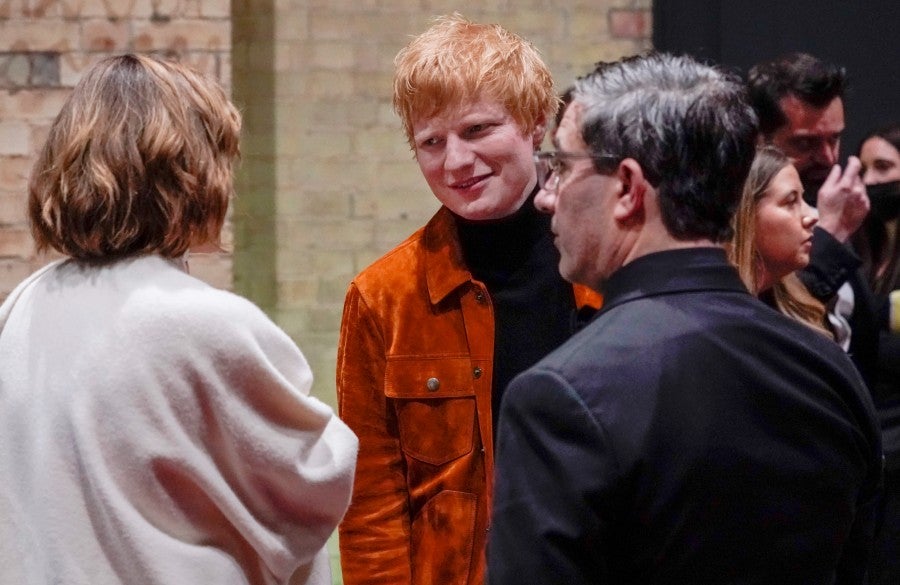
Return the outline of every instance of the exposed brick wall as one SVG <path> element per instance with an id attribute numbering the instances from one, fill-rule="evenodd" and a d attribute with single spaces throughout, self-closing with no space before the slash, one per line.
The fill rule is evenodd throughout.
<path id="1" fill-rule="evenodd" d="M 649 10 L 629 8 L 631 9 L 614 9 L 609 11 L 609 22 L 611 37 L 619 39 L 631 39 L 640 41 L 651 36 L 652 30 L 651 14 Z"/>
<path id="2" fill-rule="evenodd" d="M 24 214 L 26 187 L 31 165 L 55 116 L 82 73 L 90 64 L 107 55 L 129 51 L 161 53 L 174 56 L 215 77 L 228 88 L 231 80 L 231 25 L 229 0 L 0 0 L 0 299 L 4 298 L 17 283 L 49 258 L 35 255 Z M 215 285 L 229 288 L 232 279 L 230 256 L 196 257 L 191 262 L 193 272 Z"/>

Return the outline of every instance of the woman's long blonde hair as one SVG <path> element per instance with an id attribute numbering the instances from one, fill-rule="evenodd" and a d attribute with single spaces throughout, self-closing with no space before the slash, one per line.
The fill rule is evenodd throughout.
<path id="1" fill-rule="evenodd" d="M 776 175 L 791 163 L 788 157 L 775 146 L 766 145 L 758 148 L 743 189 L 740 203 L 733 219 L 734 237 L 729 250 L 729 258 L 737 268 L 744 283 L 753 294 L 759 295 L 759 278 L 762 261 L 756 243 L 756 215 L 758 204 Z M 811 295 L 794 272 L 774 284 L 771 291 L 777 309 L 782 313 L 824 334 L 832 336 L 825 324 L 826 307 Z"/>

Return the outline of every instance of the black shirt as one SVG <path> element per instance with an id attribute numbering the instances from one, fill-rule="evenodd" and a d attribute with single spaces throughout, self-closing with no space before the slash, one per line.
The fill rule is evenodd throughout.
<path id="1" fill-rule="evenodd" d="M 503 219 L 488 221 L 468 221 L 456 216 L 460 242 L 466 264 L 475 279 L 484 283 L 491 298 L 494 320 L 494 347 L 492 387 L 492 409 L 495 435 L 500 402 L 504 390 L 512 378 L 560 345 L 571 333 L 575 300 L 572 285 L 563 280 L 558 271 L 559 254 L 553 243 L 549 216 L 541 213 L 533 206 L 533 194 L 516 213 Z"/>

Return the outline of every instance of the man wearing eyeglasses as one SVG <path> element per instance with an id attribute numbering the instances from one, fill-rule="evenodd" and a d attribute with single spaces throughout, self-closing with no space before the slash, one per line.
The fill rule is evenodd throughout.
<path id="1" fill-rule="evenodd" d="M 881 478 L 881 444 L 871 401 L 856 370 L 841 349 L 823 336 L 765 306 L 747 291 L 721 245 L 731 237 L 730 221 L 755 151 L 757 124 L 739 79 L 685 57 L 655 54 L 603 65 L 579 81 L 554 138 L 555 153 L 535 156 L 541 187 L 535 205 L 550 214 L 563 277 L 603 291 L 604 307 L 576 336 L 513 380 L 503 397 L 498 428 L 493 520 L 487 554 L 490 585 L 637 583 L 644 585 L 695 583 L 863 583 L 873 524 L 873 509 Z"/>

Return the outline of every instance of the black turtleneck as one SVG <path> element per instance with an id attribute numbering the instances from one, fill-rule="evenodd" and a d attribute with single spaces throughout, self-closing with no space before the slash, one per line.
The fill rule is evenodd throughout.
<path id="1" fill-rule="evenodd" d="M 539 212 L 533 206 L 534 193 L 517 212 L 499 220 L 471 221 L 455 216 L 464 259 L 474 278 L 484 283 L 491 298 L 495 321 L 492 391 L 492 407 L 495 435 L 501 397 L 507 385 L 515 375 L 532 365 L 566 340 L 570 336 L 575 300 L 571 284 L 564 281 L 558 273 L 559 254 L 553 244 L 549 216 Z"/>

